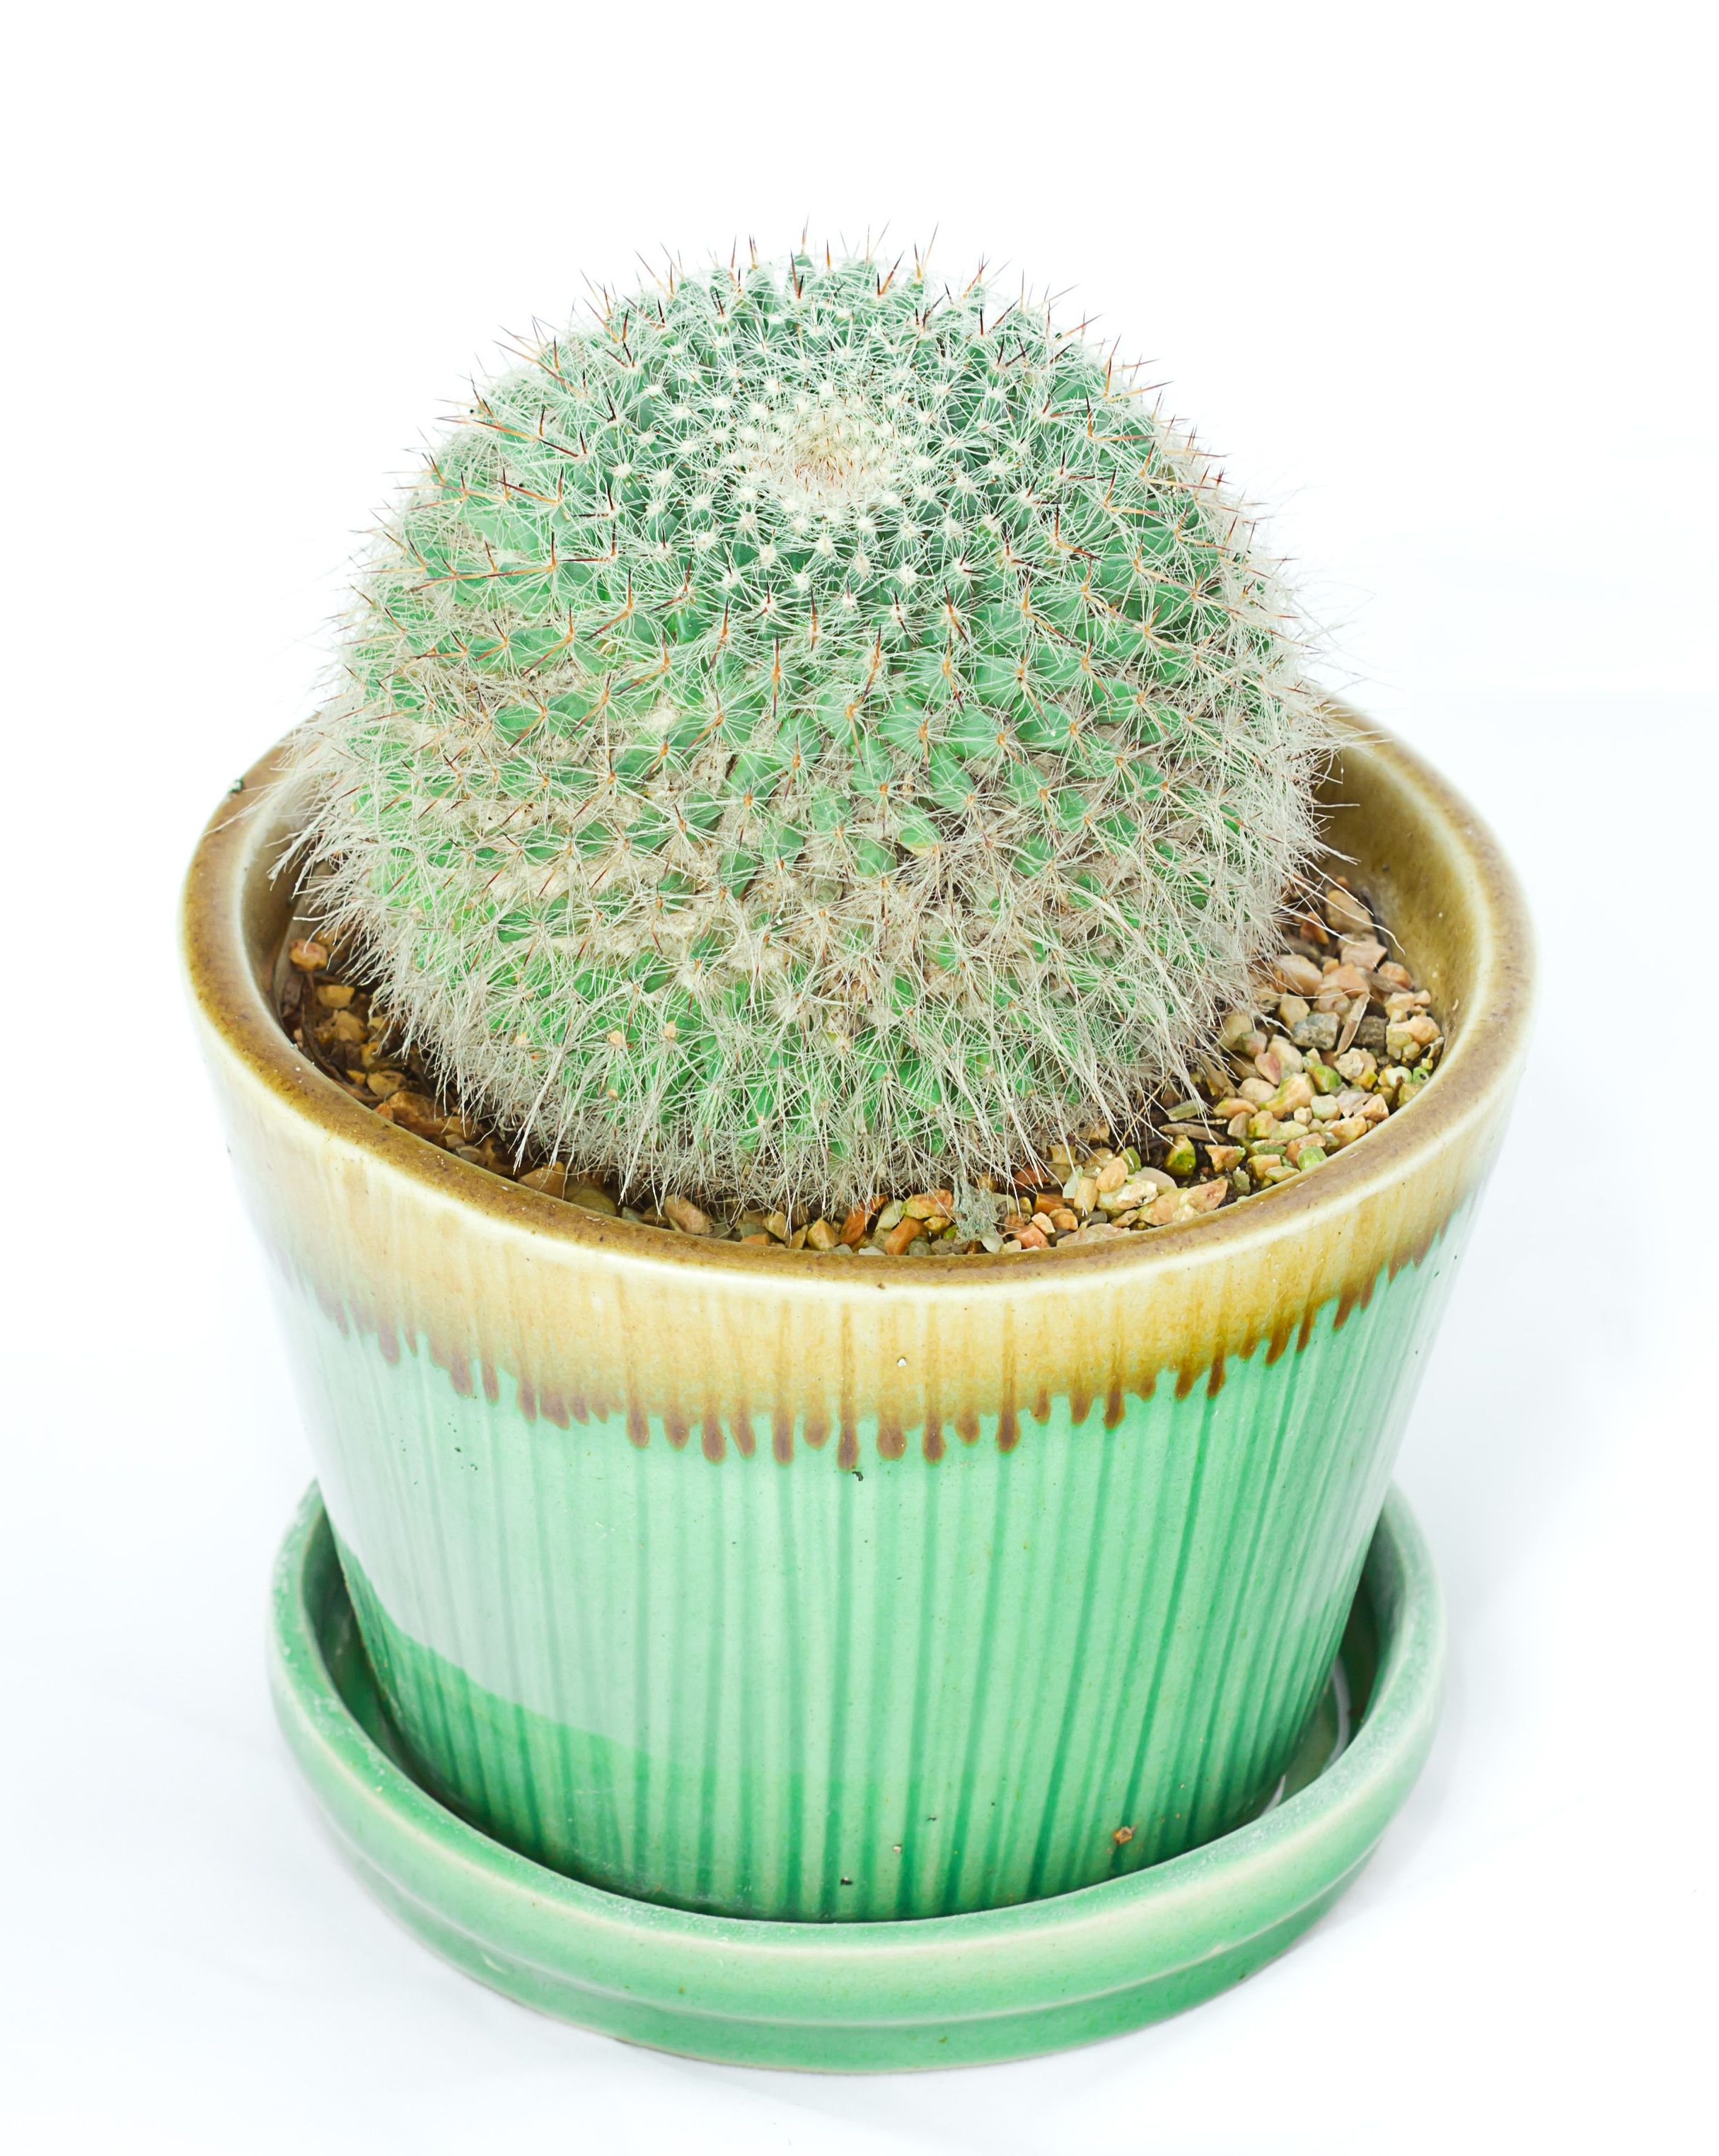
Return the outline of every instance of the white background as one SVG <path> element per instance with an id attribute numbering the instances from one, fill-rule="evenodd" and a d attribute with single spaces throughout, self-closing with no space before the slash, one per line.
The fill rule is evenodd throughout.
<path id="1" fill-rule="evenodd" d="M 0 2122 L 21 2151 L 702 2150 L 1064 2152 L 1695 2148 L 1696 2059 L 1711 2035 L 1716 1115 L 1712 837 L 1716 816 L 1713 43 L 1703 19 L 1667 6 L 953 7 L 538 6 L 72 7 L 45 1 L 8 34 L 5 132 L 4 665 L 5 1416 Z M 174 980 L 175 886 L 197 829 L 233 775 L 308 708 L 351 537 L 499 331 L 565 316 L 590 275 L 626 280 L 635 249 L 779 247 L 811 233 L 925 239 L 952 275 L 980 254 L 1055 285 L 1154 365 L 1300 560 L 1358 699 L 1440 762 L 1496 824 L 1530 886 L 1543 937 L 1543 1007 L 1534 1065 L 1400 1467 L 1441 1564 L 1454 1637 L 1450 1704 L 1429 1772 L 1362 1883 L 1288 1958 L 1190 2017 L 1085 2051 L 1017 2066 L 864 2082 L 704 2068 L 541 2020 L 446 1970 L 370 1904 L 324 1840 L 269 1719 L 260 1644 L 269 1560 L 310 1466 Z"/>

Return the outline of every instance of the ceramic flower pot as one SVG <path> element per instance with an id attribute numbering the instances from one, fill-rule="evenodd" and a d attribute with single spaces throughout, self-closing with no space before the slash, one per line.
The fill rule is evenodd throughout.
<path id="1" fill-rule="evenodd" d="M 336 1547 L 383 1700 L 422 1780 L 475 1825 L 541 1862 L 628 1896 L 728 1915 L 809 1919 L 922 1917 L 1015 1903 L 1096 1883 L 1225 1834 L 1268 1803 L 1322 1691 L 1379 1512 L 1403 1423 L 1506 1116 L 1525 1044 L 1530 939 L 1520 896 L 1493 843 L 1463 803 L 1403 747 L 1349 725 L 1331 790 L 1332 838 L 1381 901 L 1446 1023 L 1450 1046 L 1421 1097 L 1312 1175 L 1196 1225 L 1055 1254 L 846 1260 L 711 1243 L 599 1218 L 496 1178 L 372 1116 L 298 1056 L 269 998 L 290 895 L 270 874 L 292 814 L 265 762 L 213 820 L 190 871 L 185 927 L 192 994 L 243 1185 L 274 1265 Z"/>

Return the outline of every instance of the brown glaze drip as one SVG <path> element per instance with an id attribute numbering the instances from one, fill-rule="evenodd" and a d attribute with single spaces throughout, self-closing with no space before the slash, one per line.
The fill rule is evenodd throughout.
<path id="1" fill-rule="evenodd" d="M 720 1419 L 714 1411 L 707 1408 L 702 1420 L 701 1445 L 704 1457 L 712 1464 L 720 1464 L 725 1455 L 726 1447 L 724 1435 Z"/>
<path id="2" fill-rule="evenodd" d="M 858 1434 L 850 1419 L 844 1411 L 842 1420 L 841 1432 L 837 1451 L 837 1466 L 841 1471 L 850 1471 L 857 1466 L 859 1455 Z"/>
<path id="3" fill-rule="evenodd" d="M 1296 1327 L 1292 1317 L 1285 1316 L 1273 1327 L 1269 1338 L 1265 1358 L 1266 1367 L 1275 1365 L 1287 1351 L 1291 1339 L 1295 1337 Z M 1306 1338 L 1305 1334 L 1298 1344 L 1305 1347 Z"/>
<path id="4" fill-rule="evenodd" d="M 894 1410 L 886 1409 L 880 1412 L 878 1420 L 876 1443 L 879 1455 L 885 1460 L 899 1460 L 903 1456 L 906 1446 L 906 1435 L 901 1419 Z"/>
<path id="5" fill-rule="evenodd" d="M 1107 1431 L 1116 1430 L 1123 1420 L 1126 1411 L 1126 1394 L 1120 1383 L 1113 1381 L 1106 1393 L 1102 1421 L 1104 1429 Z"/>
<path id="6" fill-rule="evenodd" d="M 1226 1358 L 1220 1355 L 1214 1358 L 1209 1368 L 1207 1382 L 1208 1396 L 1215 1398 L 1224 1385 L 1226 1371 Z"/>
<path id="7" fill-rule="evenodd" d="M 627 1414 L 627 1432 L 629 1440 L 634 1445 L 641 1449 L 648 1445 L 649 1435 L 649 1420 L 642 1408 L 635 1402 L 629 1404 Z"/>
<path id="8" fill-rule="evenodd" d="M 1401 1248 L 1389 1260 L 1387 1269 L 1388 1280 L 1393 1281 L 1403 1269 L 1418 1266 L 1424 1262 L 1436 1245 L 1445 1224 L 1439 1223 L 1428 1229 L 1413 1242 Z"/>
<path id="9" fill-rule="evenodd" d="M 688 1442 L 690 1435 L 690 1424 L 687 1416 L 678 1409 L 670 1407 L 664 1412 L 665 1431 L 671 1447 L 676 1450 L 683 1450 Z"/>
<path id="10" fill-rule="evenodd" d="M 923 1455 L 927 1462 L 934 1464 L 944 1458 L 947 1445 L 943 1434 L 944 1414 L 939 1379 L 938 1361 L 934 1353 L 926 1357 L 921 1445 Z"/>
<path id="11" fill-rule="evenodd" d="M 486 1357 L 482 1359 L 480 1365 L 481 1383 L 485 1398 L 492 1406 L 500 1400 L 500 1385 L 498 1373 L 493 1363 Z"/>
<path id="12" fill-rule="evenodd" d="M 820 1409 L 813 1409 L 807 1416 L 803 1432 L 803 1440 L 806 1445 L 814 1450 L 820 1450 L 829 1440 L 829 1423 L 827 1414 Z"/>
<path id="13" fill-rule="evenodd" d="M 964 1408 L 958 1411 L 954 1419 L 954 1428 L 958 1437 L 963 1444 L 970 1445 L 977 1442 L 980 1434 L 980 1422 L 977 1412 L 971 1408 Z"/>
<path id="14" fill-rule="evenodd" d="M 772 1454 L 777 1461 L 784 1465 L 790 1463 L 793 1454 L 794 1433 L 793 1418 L 779 1405 L 773 1412 L 772 1417 Z"/>

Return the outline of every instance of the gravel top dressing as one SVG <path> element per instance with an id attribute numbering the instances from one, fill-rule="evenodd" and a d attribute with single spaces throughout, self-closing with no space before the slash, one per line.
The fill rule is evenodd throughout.
<path id="1" fill-rule="evenodd" d="M 849 1258 L 881 1253 L 945 1258 L 977 1252 L 1053 1250 L 1181 1224 L 1255 1199 L 1316 1169 L 1412 1101 L 1434 1070 L 1444 1042 L 1428 993 L 1388 952 L 1393 939 L 1364 894 L 1333 875 L 1320 902 L 1287 912 L 1281 947 L 1256 985 L 1252 1008 L 1227 1014 L 1218 1045 L 1193 1066 L 1191 1091 L 1160 1095 L 1136 1127 L 1119 1132 L 1095 1122 L 1003 1179 L 890 1195 L 827 1217 L 810 1210 L 726 1213 L 673 1193 L 655 1202 L 583 1176 L 577 1164 L 516 1152 L 502 1134 L 449 1107 L 421 1056 L 401 1045 L 387 1011 L 336 952 L 311 937 L 292 942 L 280 1009 L 290 1035 L 312 1061 L 376 1114 L 467 1161 L 563 1201 L 660 1230 Z"/>

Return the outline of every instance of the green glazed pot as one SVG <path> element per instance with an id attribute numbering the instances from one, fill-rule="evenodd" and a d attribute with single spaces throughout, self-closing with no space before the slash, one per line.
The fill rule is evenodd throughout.
<path id="1" fill-rule="evenodd" d="M 1331 831 L 1402 937 L 1450 1034 L 1444 1065 L 1417 1101 L 1311 1176 L 1193 1226 L 1054 1255 L 847 1260 L 706 1242 L 599 1218 L 496 1178 L 376 1118 L 305 1062 L 284 1035 L 269 996 L 291 895 L 271 874 L 293 812 L 265 761 L 212 821 L 191 868 L 184 921 L 190 983 L 241 1180 L 274 1266 L 336 1549 L 380 1691 L 420 1779 L 471 1822 L 536 1861 L 627 1897 L 729 1915 L 793 1919 L 926 1917 L 1060 1895 L 1144 1866 L 1229 1832 L 1270 1801 L 1321 1696 L 1379 1512 L 1406 1414 L 1507 1110 L 1526 1041 L 1530 931 L 1510 871 L 1470 811 L 1403 747 L 1347 720 Z"/>

